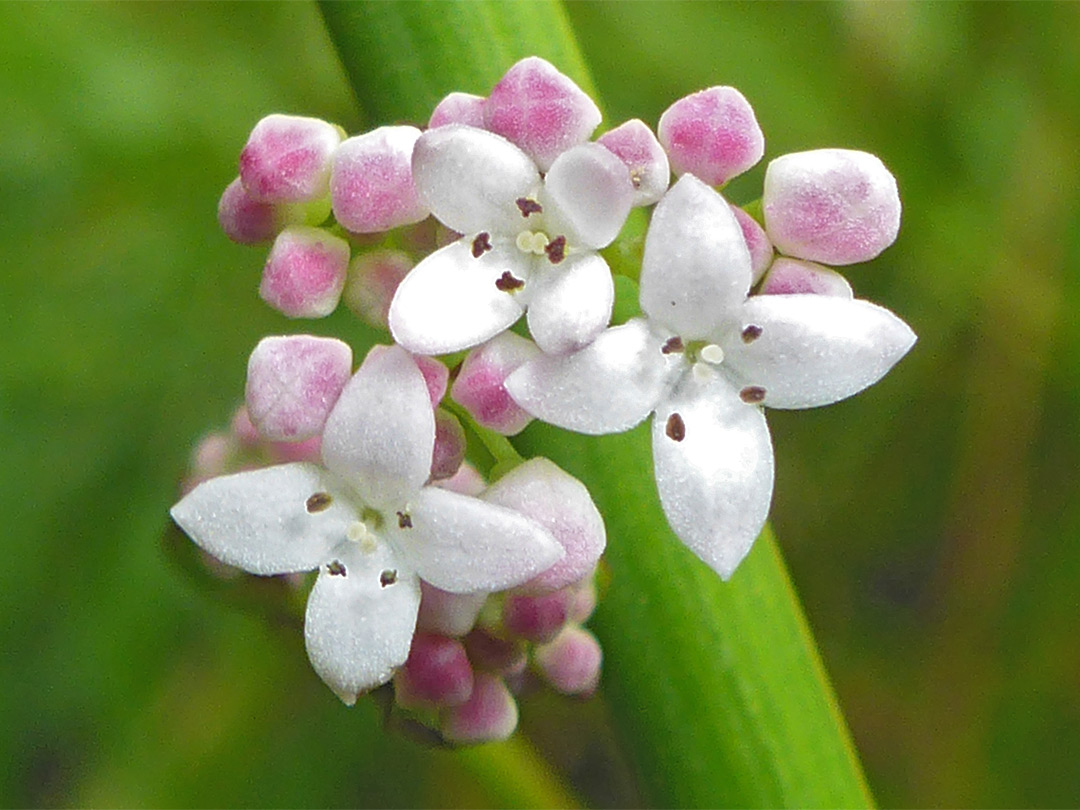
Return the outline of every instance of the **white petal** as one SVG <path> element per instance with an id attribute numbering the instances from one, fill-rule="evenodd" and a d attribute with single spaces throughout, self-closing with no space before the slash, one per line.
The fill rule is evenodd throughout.
<path id="1" fill-rule="evenodd" d="M 609 324 L 614 298 L 614 286 L 610 270 L 605 260 L 597 253 L 589 252 L 569 257 L 558 265 L 548 265 L 535 272 L 530 282 L 530 298 L 527 318 L 530 331 L 534 340 L 544 352 L 561 354 L 577 350 L 588 344 Z"/>
<path id="2" fill-rule="evenodd" d="M 515 202 L 519 198 L 533 196 L 540 182 L 539 173 L 535 164 L 522 150 L 498 135 L 468 126 L 453 124 L 426 131 L 418 140 L 413 153 L 413 177 L 420 197 L 438 219 L 453 230 L 470 235 L 483 231 L 491 233 L 508 233 L 520 230 L 522 215 Z"/>
<path id="3" fill-rule="evenodd" d="M 666 338 L 650 330 L 647 322 L 641 319 L 633 319 L 625 324 L 606 330 L 584 349 L 566 356 L 546 355 L 526 363 L 507 378 L 504 386 L 519 405 L 538 418 L 555 425 L 588 434 L 615 433 L 630 429 L 645 418 L 664 394 L 683 361 L 681 354 L 664 355 L 661 350 Z"/>
<path id="4" fill-rule="evenodd" d="M 742 231 L 730 208 L 721 196 L 692 175 L 684 175 L 656 206 L 646 237 L 640 282 L 640 301 L 644 311 L 686 339 L 697 339 L 705 336 L 747 296 L 751 281 L 751 260 Z"/>
<path id="5" fill-rule="evenodd" d="M 327 467 L 350 483 L 367 505 L 383 508 L 399 505 L 423 485 L 429 475 L 435 436 L 434 414 L 424 378 L 412 358 L 400 347 L 375 346 L 347 385 L 327 420 L 322 443 L 322 454 Z"/>
<path id="6" fill-rule="evenodd" d="M 326 684 L 348 705 L 352 705 L 359 694 L 386 682 L 407 659 L 415 626 L 420 599 L 419 581 L 414 573 L 406 568 L 386 544 L 379 544 L 373 552 L 365 553 L 357 545 L 347 544 L 338 556 L 322 567 L 307 604 L 305 624 L 305 644 L 313 667 Z"/>
<path id="7" fill-rule="evenodd" d="M 397 342 L 412 352 L 429 355 L 443 354 L 461 350 L 484 342 L 512 325 L 525 310 L 516 292 L 500 290 L 496 282 L 507 271 L 516 279 L 525 280 L 531 263 L 530 258 L 510 244 L 497 245 L 476 259 L 469 239 L 462 239 L 432 254 L 418 264 L 401 283 L 391 303 L 388 318 L 391 332 Z"/>
<path id="8" fill-rule="evenodd" d="M 597 249 L 605 246 L 615 239 L 624 224 L 634 199 L 634 189 L 627 166 L 610 151 L 599 144 L 591 143 L 578 146 L 564 152 L 557 158 L 545 178 L 544 195 L 545 204 L 554 208 L 545 208 L 545 220 L 555 235 L 566 229 L 570 244 L 581 245 Z"/>
<path id="9" fill-rule="evenodd" d="M 763 295 L 748 299 L 732 329 L 724 337 L 725 363 L 745 385 L 765 388 L 763 404 L 775 408 L 808 408 L 832 403 L 853 395 L 879 380 L 915 343 L 916 337 L 910 328 L 892 312 L 866 301 L 819 295 Z M 761 335 L 748 343 L 739 337 L 747 326 L 757 326 Z"/>
<path id="10" fill-rule="evenodd" d="M 199 485 L 171 509 L 172 518 L 201 548 L 222 561 L 259 575 L 267 575 L 312 570 L 325 560 L 328 551 L 345 538 L 346 527 L 356 519 L 357 511 L 347 488 L 331 474 L 313 464 L 293 463 L 214 478 Z M 308 500 L 319 492 L 330 495 L 329 505 L 309 511 Z"/>
<path id="11" fill-rule="evenodd" d="M 451 592 L 498 591 L 525 582 L 548 568 L 563 556 L 563 549 L 547 531 L 538 524 L 509 509 L 435 487 L 426 487 L 407 505 L 411 527 L 396 529 L 394 537 L 404 556 L 424 580 L 437 587 Z"/>
<path id="12" fill-rule="evenodd" d="M 655 473 L 661 502 L 671 528 L 691 550 L 727 580 L 749 550 L 767 518 L 773 485 L 773 452 L 762 409 L 741 401 L 736 390 L 719 374 L 712 372 L 704 382 L 694 374 L 687 374 L 675 395 L 657 409 L 652 428 Z M 678 442 L 672 435 L 683 435 Z"/>

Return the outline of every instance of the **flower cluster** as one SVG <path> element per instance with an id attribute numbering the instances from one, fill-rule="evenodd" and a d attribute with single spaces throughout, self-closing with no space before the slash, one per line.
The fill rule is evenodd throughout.
<path id="1" fill-rule="evenodd" d="M 346 702 L 392 679 L 396 705 L 452 741 L 505 737 L 517 724 L 513 691 L 537 677 L 566 694 L 588 694 L 598 683 L 601 650 L 584 624 L 596 601 L 594 574 L 606 542 L 603 521 L 584 485 L 544 458 L 520 459 L 505 442 L 535 418 L 588 435 L 626 431 L 652 415 L 652 448 L 660 502 L 675 534 L 722 577 L 731 577 L 765 523 L 772 495 L 774 456 L 762 408 L 811 408 L 848 397 L 879 380 L 914 344 L 914 333 L 890 311 L 855 297 L 849 283 L 832 267 L 871 260 L 895 239 L 901 214 L 896 182 L 880 160 L 863 152 L 828 149 L 781 156 L 768 164 L 761 203 L 740 209 L 716 190 L 764 157 L 764 137 L 749 102 L 733 87 L 714 87 L 680 99 L 661 116 L 656 132 L 635 119 L 590 140 L 602 120 L 597 106 L 578 86 L 542 59 L 528 58 L 511 67 L 486 97 L 452 92 L 433 110 L 427 129 L 392 125 L 353 137 L 320 120 L 273 114 L 258 122 L 240 156 L 240 174 L 222 195 L 218 219 L 229 238 L 244 244 L 272 242 L 258 292 L 287 318 L 325 317 L 342 301 L 363 320 L 390 333 L 394 345 L 372 347 L 354 373 L 351 347 L 333 338 L 300 335 L 264 338 L 249 358 L 246 401 L 228 434 L 214 434 L 199 446 L 186 496 L 171 510 L 174 520 L 214 559 L 261 576 L 317 571 L 307 604 L 304 639 L 315 672 Z M 652 207 L 639 270 L 640 316 L 611 326 L 615 284 L 605 254 L 635 207 Z M 487 442 L 498 460 L 487 481 L 465 460 L 469 437 Z M 435 358 L 468 350 L 448 367 Z"/>

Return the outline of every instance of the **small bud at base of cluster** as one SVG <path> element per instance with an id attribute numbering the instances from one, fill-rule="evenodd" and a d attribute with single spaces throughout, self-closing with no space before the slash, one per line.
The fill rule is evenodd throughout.
<path id="1" fill-rule="evenodd" d="M 474 743 L 507 739 L 516 728 L 518 720 L 518 710 L 516 702 L 501 678 L 486 673 L 476 673 L 474 680 L 473 692 L 466 703 L 444 710 L 442 718 L 441 731 L 448 740 L 461 743 Z"/>
<path id="2" fill-rule="evenodd" d="M 352 353 L 348 345 L 336 339 L 296 335 L 264 338 L 257 346 L 249 359 L 246 392 L 247 410 L 261 437 L 276 441 L 299 441 L 319 434 L 329 414 L 349 379 L 351 373 Z"/>
<path id="3" fill-rule="evenodd" d="M 408 659 L 394 676 L 395 701 L 404 708 L 417 708 L 460 705 L 467 701 L 473 690 L 473 672 L 464 647 L 459 640 L 438 635 L 420 632 L 414 635 Z"/>
<path id="4" fill-rule="evenodd" d="M 417 222 L 427 217 L 429 212 L 419 199 L 412 175 L 412 154 L 414 146 L 421 133 L 418 128 L 407 126 L 388 126 L 345 140 L 335 152 L 330 184 L 333 211 L 338 222 L 349 231 L 360 233 L 374 233 Z"/>
<path id="5" fill-rule="evenodd" d="M 738 206 L 730 205 L 732 211 L 742 231 L 751 258 L 752 284 L 756 284 L 762 277 L 773 261 L 775 253 L 772 243 L 762 226 L 750 215 Z"/>
<path id="6" fill-rule="evenodd" d="M 521 671 L 528 662 L 524 644 L 516 640 L 508 640 L 496 637 L 483 628 L 476 628 L 465 637 L 464 642 L 471 661 L 475 669 L 502 675 Z"/>
<path id="7" fill-rule="evenodd" d="M 413 359 L 424 378 L 433 407 L 437 407 L 446 393 L 449 382 L 449 370 L 445 364 L 434 358 L 422 355 L 413 355 Z"/>
<path id="8" fill-rule="evenodd" d="M 320 229 L 303 226 L 296 226 L 284 229 L 274 242 L 264 269 L 259 292 L 264 301 L 290 318 L 319 318 L 330 314 L 337 306 L 345 283 L 350 250 L 347 242 Z"/>
<path id="9" fill-rule="evenodd" d="M 543 678 L 558 691 L 568 695 L 593 693 L 599 682 L 602 660 L 602 650 L 596 637 L 586 629 L 572 625 L 566 627 L 554 640 L 537 648 L 534 655 L 534 661 Z"/>
<path id="10" fill-rule="evenodd" d="M 452 637 L 463 637 L 472 630 L 481 609 L 487 598 L 487 594 L 481 593 L 457 594 L 444 591 L 421 580 L 421 600 L 417 622 L 417 630 Z M 441 482 L 444 487 L 447 482 Z"/>
<path id="11" fill-rule="evenodd" d="M 431 129 L 450 124 L 461 124 L 484 129 L 484 111 L 485 97 L 461 92 L 452 92 L 440 101 L 433 111 L 427 127 Z"/>
<path id="12" fill-rule="evenodd" d="M 473 496 L 478 496 L 486 489 L 487 484 L 482 475 L 469 462 L 465 461 L 461 465 L 456 473 L 449 478 L 434 482 L 436 486 L 461 494 Z"/>
<path id="13" fill-rule="evenodd" d="M 839 273 L 832 269 L 815 263 L 779 256 L 772 264 L 758 292 L 763 295 L 792 294 L 811 294 L 833 296 L 851 299 L 855 296 L 849 282 Z"/>
<path id="14" fill-rule="evenodd" d="M 693 174 L 709 185 L 720 185 L 754 166 L 764 154 L 764 137 L 750 104 L 740 92 L 732 87 L 716 86 L 687 96 L 675 102 L 662 114 L 658 127 L 658 137 L 668 154 L 672 170 L 676 175 Z"/>
<path id="15" fill-rule="evenodd" d="M 770 163 L 765 174 L 762 202 L 766 230 L 778 250 L 785 255 L 832 265 L 844 265 L 872 260 L 895 240 L 900 226 L 901 205 L 895 178 L 876 156 L 860 151 L 840 149 L 821 149 L 781 156 Z"/>
<path id="16" fill-rule="evenodd" d="M 613 153 L 628 167 L 634 189 L 633 206 L 650 205 L 659 201 L 668 187 L 670 180 L 670 169 L 668 156 L 650 128 L 639 119 L 632 119 L 602 135 L 597 142 Z"/>
<path id="17" fill-rule="evenodd" d="M 464 459 L 466 444 L 466 438 L 464 430 L 457 418 L 443 408 L 438 408 L 435 412 L 435 439 L 430 476 L 431 480 L 442 480 L 452 477 L 460 467 Z"/>
<path id="18" fill-rule="evenodd" d="M 274 114 L 264 118 L 255 126 L 240 156 L 240 177 L 247 192 L 253 199 L 268 203 L 293 203 L 310 201 L 325 196 L 328 190 L 331 158 L 341 142 L 342 132 L 338 127 L 320 119 Z"/>
<path id="19" fill-rule="evenodd" d="M 243 448 L 250 449 L 257 447 L 261 440 L 257 429 L 251 420 L 246 404 L 237 408 L 233 416 L 230 427 L 231 432 Z"/>
<path id="20" fill-rule="evenodd" d="M 384 330 L 388 329 L 387 317 L 390 305 L 398 286 L 414 265 L 407 254 L 393 250 L 375 250 L 355 256 L 349 266 L 343 296 L 344 303 L 355 314 L 369 325 Z"/>
<path id="21" fill-rule="evenodd" d="M 239 244 L 252 245 L 272 240 L 286 224 L 282 207 L 256 200 L 247 193 L 239 177 L 227 186 L 220 199 L 218 207 L 218 221 L 222 229 L 230 240 Z"/>
<path id="22" fill-rule="evenodd" d="M 505 332 L 474 349 L 467 355 L 451 388 L 451 397 L 466 409 L 479 425 L 511 437 L 520 432 L 532 421 L 532 416 L 516 404 L 504 387 L 505 379 L 522 364 L 540 354 L 539 348 L 531 341 L 511 332 Z"/>
<path id="23" fill-rule="evenodd" d="M 547 642 L 554 638 L 567 622 L 574 595 L 569 589 L 565 589 L 539 596 L 508 595 L 504 601 L 502 619 L 503 625 L 508 632 L 523 639 L 539 643 Z"/>

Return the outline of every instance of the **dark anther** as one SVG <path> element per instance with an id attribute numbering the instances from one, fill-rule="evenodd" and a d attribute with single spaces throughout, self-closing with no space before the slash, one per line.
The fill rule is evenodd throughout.
<path id="1" fill-rule="evenodd" d="M 680 353 L 684 351 L 684 344 L 680 336 L 675 336 L 668 339 L 661 348 L 661 352 L 665 355 L 675 353 Z"/>
<path id="2" fill-rule="evenodd" d="M 762 327 L 757 325 L 748 325 L 742 330 L 741 335 L 742 341 L 745 343 L 750 343 L 756 340 L 762 335 L 763 331 Z"/>
<path id="3" fill-rule="evenodd" d="M 565 236 L 560 235 L 547 244 L 544 249 L 549 261 L 553 264 L 558 264 L 565 259 L 566 240 Z"/>
<path id="4" fill-rule="evenodd" d="M 506 292 L 511 292 L 521 288 L 525 285 L 525 281 L 514 277 L 509 271 L 505 271 L 495 282 L 495 286 L 501 291 Z"/>
<path id="5" fill-rule="evenodd" d="M 472 243 L 472 257 L 479 258 L 486 252 L 492 250 L 492 246 L 490 243 L 490 235 L 486 232 L 480 232 L 475 238 Z"/>
<path id="6" fill-rule="evenodd" d="M 335 560 L 327 565 L 327 570 L 330 575 L 339 576 L 346 576 L 346 568 L 339 560 Z"/>
<path id="7" fill-rule="evenodd" d="M 757 404 L 762 402 L 766 395 L 766 391 L 763 387 L 757 386 L 749 386 L 742 389 L 739 394 L 741 399 L 748 404 Z"/>
<path id="8" fill-rule="evenodd" d="M 325 492 L 316 492 L 309 497 L 306 501 L 305 506 L 308 513 L 316 513 L 324 511 L 329 508 L 332 502 L 332 498 L 330 494 Z"/>
<path id="9" fill-rule="evenodd" d="M 523 218 L 526 218 L 534 213 L 542 213 L 543 209 L 541 205 L 534 200 L 527 198 L 519 198 L 515 201 L 517 206 L 521 212 Z"/>
<path id="10" fill-rule="evenodd" d="M 680 442 L 685 438 L 686 430 L 684 421 L 678 413 L 672 413 L 668 418 L 666 425 L 666 435 L 675 441 Z"/>
<path id="11" fill-rule="evenodd" d="M 412 525 L 411 517 L 407 512 L 396 512 L 398 519 L 398 526 L 403 529 L 408 528 L 412 528 L 413 524 Z"/>
<path id="12" fill-rule="evenodd" d="M 397 580 L 397 571 L 392 569 L 386 569 L 381 572 L 380 577 L 380 585 L 384 588 L 395 583 Z"/>

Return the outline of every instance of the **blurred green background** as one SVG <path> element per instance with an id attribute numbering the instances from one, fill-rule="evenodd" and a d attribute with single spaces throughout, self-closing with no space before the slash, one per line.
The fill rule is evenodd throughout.
<path id="1" fill-rule="evenodd" d="M 510 746 L 435 753 L 383 730 L 373 700 L 347 712 L 309 670 L 298 634 L 267 611 L 189 577 L 160 539 L 193 440 L 225 422 L 241 394 L 247 354 L 261 335 L 301 329 L 264 307 L 255 295 L 263 252 L 231 245 L 215 226 L 216 203 L 252 123 L 271 110 L 316 115 L 360 131 L 363 123 L 316 9 L 309 5 L 4 5 L 0 6 L 0 459 L 0 513 L 8 524 L 0 573 L 0 803 L 5 805 L 188 806 L 636 804 L 634 781 L 608 733 L 602 697 L 585 704 L 541 696 L 523 703 L 523 736 Z M 1080 182 L 1080 4 L 572 4 L 567 9 L 611 122 L 638 116 L 652 124 L 674 99 L 711 84 L 735 84 L 752 101 L 766 135 L 766 157 L 827 145 L 863 149 L 878 154 L 898 177 L 905 209 L 900 239 L 882 258 L 847 273 L 857 292 L 902 314 L 921 337 L 916 348 L 885 381 L 857 398 L 819 411 L 770 414 L 779 470 L 772 519 L 878 801 L 885 806 L 1073 806 L 1080 802 L 1080 492 Z M 758 195 L 764 163 L 729 187 L 737 203 Z M 349 316 L 339 311 L 318 330 L 360 336 Z"/>

